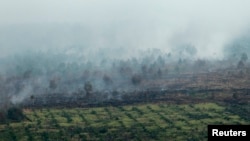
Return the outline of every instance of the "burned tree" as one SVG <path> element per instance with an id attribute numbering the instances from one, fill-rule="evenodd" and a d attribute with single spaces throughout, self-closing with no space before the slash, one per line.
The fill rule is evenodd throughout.
<path id="1" fill-rule="evenodd" d="M 110 76 L 109 77 L 106 73 L 103 77 L 103 80 L 106 85 L 109 85 L 113 83 L 113 81 Z"/>
<path id="2" fill-rule="evenodd" d="M 26 79 L 30 78 L 32 73 L 32 71 L 30 70 L 28 70 L 23 73 L 23 78 Z"/>
<path id="3" fill-rule="evenodd" d="M 145 77 L 147 74 L 147 65 L 142 65 L 141 68 L 142 73 Z"/>
<path id="4" fill-rule="evenodd" d="M 91 95 L 91 93 L 93 89 L 92 85 L 89 81 L 84 84 L 84 89 L 86 93 L 86 97 L 90 97 Z"/>
<path id="5" fill-rule="evenodd" d="M 33 106 L 35 102 L 35 97 L 36 96 L 32 95 L 30 97 L 30 101 L 31 99 Z"/>
<path id="6" fill-rule="evenodd" d="M 135 85 L 137 85 L 141 83 L 142 79 L 142 77 L 140 75 L 136 74 L 134 74 L 131 79 L 132 83 Z"/>
<path id="7" fill-rule="evenodd" d="M 241 58 L 242 61 L 245 62 L 248 60 L 248 57 L 246 53 L 242 53 Z"/>
<path id="8" fill-rule="evenodd" d="M 239 69 L 243 69 L 245 65 L 243 61 L 241 59 L 238 63 L 237 68 Z"/>
<path id="9" fill-rule="evenodd" d="M 162 76 L 162 71 L 160 67 L 157 72 L 157 76 L 161 78 Z"/>
<path id="10" fill-rule="evenodd" d="M 237 68 L 240 69 L 244 69 L 246 61 L 247 61 L 248 57 L 246 53 L 243 53 L 241 56 L 241 58 L 237 65 Z"/>
<path id="11" fill-rule="evenodd" d="M 55 79 L 51 79 L 53 80 L 50 80 L 49 84 L 49 88 L 52 90 L 55 90 L 57 87 L 57 83 Z"/>

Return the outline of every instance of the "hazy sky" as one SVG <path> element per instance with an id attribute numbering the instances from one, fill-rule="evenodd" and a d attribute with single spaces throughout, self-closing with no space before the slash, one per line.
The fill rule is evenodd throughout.
<path id="1" fill-rule="evenodd" d="M 23 49 L 34 49 L 34 45 L 43 48 L 60 48 L 63 50 L 69 46 L 77 44 L 83 44 L 92 48 L 117 47 L 121 47 L 133 49 L 158 48 L 167 51 L 171 50 L 175 46 L 186 44 L 191 44 L 198 48 L 198 56 L 205 57 L 209 57 L 215 55 L 221 56 L 224 45 L 243 33 L 249 27 L 250 17 L 250 0 L 152 0 L 52 0 L 0 0 L 0 38 L 0 49 L 6 54 L 18 52 Z"/>

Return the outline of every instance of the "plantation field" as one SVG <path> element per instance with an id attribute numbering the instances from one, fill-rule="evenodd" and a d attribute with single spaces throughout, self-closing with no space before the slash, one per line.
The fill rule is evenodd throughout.
<path id="1" fill-rule="evenodd" d="M 63 108 L 58 109 L 54 108 L 32 109 L 25 109 L 24 112 L 29 119 L 21 122 L 11 122 L 3 124 L 0 124 L 0 141 L 70 141 L 93 140 L 102 140 L 106 141 L 117 140 L 175 140 L 187 140 L 198 141 L 207 140 L 207 124 L 250 124 L 249 113 L 250 105 L 225 105 L 214 103 L 184 104 L 149 103 L 147 104 L 142 104 L 114 107 L 110 106 L 106 107 L 80 108 Z"/>

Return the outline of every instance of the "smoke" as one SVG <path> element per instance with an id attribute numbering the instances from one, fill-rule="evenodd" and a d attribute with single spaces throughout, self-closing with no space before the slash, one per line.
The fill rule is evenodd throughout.
<path id="1" fill-rule="evenodd" d="M 92 52 L 91 57 L 96 51 L 105 49 L 113 52 L 104 56 L 127 57 L 132 55 L 139 50 L 144 50 L 148 48 L 157 48 L 167 52 L 171 50 L 180 44 L 193 44 L 197 49 L 197 57 L 207 57 L 222 58 L 224 45 L 238 36 L 249 26 L 250 13 L 248 9 L 249 1 L 233 1 L 235 0 L 207 1 L 192 0 L 184 1 L 159 1 L 155 2 L 151 1 L 121 1 L 109 0 L 104 2 L 96 1 L 82 1 L 76 0 L 72 1 L 62 0 L 58 0 L 51 2 L 47 0 L 40 1 L 25 0 L 21 2 L 3 1 L 0 7 L 1 11 L 0 30 L 1 28 L 1 56 L 29 50 L 47 50 L 56 52 L 61 51 L 70 50 L 77 47 L 79 52 Z M 125 52 L 121 55 L 120 49 Z"/>
<path id="2" fill-rule="evenodd" d="M 179 61 L 203 59 L 210 60 L 221 60 L 230 58 L 235 50 L 235 46 L 240 46 L 241 50 L 238 54 L 249 50 L 248 37 L 245 31 L 249 31 L 250 15 L 249 7 L 250 1 L 244 0 L 240 1 L 232 0 L 212 0 L 208 1 L 198 0 L 175 1 L 165 0 L 154 1 L 146 0 L 128 1 L 112 0 L 102 1 L 94 0 L 88 1 L 74 0 L 70 1 L 66 0 L 42 1 L 25 0 L 21 1 L 1 1 L 0 10 L 0 75 L 6 77 L 0 88 L 13 97 L 10 100 L 14 103 L 19 103 L 35 93 L 41 94 L 48 92 L 61 92 L 72 93 L 77 90 L 81 90 L 85 82 L 91 81 L 96 90 L 125 88 L 126 89 L 133 87 L 130 81 L 131 76 L 136 76 L 142 72 L 151 73 L 162 72 L 167 70 L 171 72 L 175 66 L 172 64 Z M 50 88 L 50 81 L 56 87 Z M 173 68 L 165 68 L 166 63 Z M 24 87 L 18 88 L 24 82 L 26 83 Z M 30 77 L 27 78 L 27 72 L 30 72 Z M 9 91 L 13 87 L 14 91 Z"/>
<path id="3" fill-rule="evenodd" d="M 12 98 L 11 96 L 11 103 L 16 104 L 14 105 L 19 104 L 24 100 L 26 99 L 24 98 L 30 97 L 33 93 L 34 92 L 31 86 L 32 85 L 28 85 L 24 88 L 23 88 L 21 92 L 15 95 L 14 94 Z"/>

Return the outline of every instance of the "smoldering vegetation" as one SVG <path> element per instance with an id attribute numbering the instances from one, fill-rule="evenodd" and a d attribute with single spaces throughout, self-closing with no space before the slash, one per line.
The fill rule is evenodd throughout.
<path id="1" fill-rule="evenodd" d="M 89 104 L 105 102 L 115 100 L 120 101 L 133 98 L 133 94 L 147 92 L 153 94 L 158 91 L 165 94 L 169 90 L 207 89 L 239 88 L 234 80 L 243 78 L 247 79 L 250 71 L 248 59 L 249 52 L 248 39 L 237 40 L 226 47 L 225 58 L 220 60 L 196 58 L 197 51 L 196 47 L 188 44 L 182 46 L 171 52 L 165 52 L 159 49 L 150 49 L 140 52 L 138 56 L 132 56 L 129 58 L 123 59 L 101 56 L 97 59 L 78 52 L 71 53 L 70 55 L 66 52 L 41 52 L 28 51 L 24 53 L 11 56 L 1 59 L 1 73 L 0 78 L 1 100 L 1 108 L 5 109 L 14 105 L 36 105 L 58 104 L 70 102 L 73 103 L 80 99 L 81 104 Z M 241 86 L 244 88 L 248 88 L 250 82 L 246 81 Z M 224 85 L 213 83 L 219 81 Z"/>
<path id="2" fill-rule="evenodd" d="M 10 2 L 1 3 L 0 36 L 0 108 L 5 110 L 13 106 L 30 106 L 54 104 L 61 105 L 65 103 L 73 103 L 88 104 L 115 101 L 133 100 L 135 94 L 138 99 L 143 99 L 143 94 L 152 97 L 156 94 L 165 94 L 172 91 L 185 91 L 196 89 L 211 91 L 218 89 L 234 89 L 249 88 L 249 63 L 250 43 L 248 2 L 230 2 L 226 1 L 218 2 L 200 2 L 196 1 L 180 2 L 163 1 L 159 2 L 144 1 L 132 2 L 126 1 L 120 3 L 112 0 L 108 2 L 87 1 L 81 2 L 56 1 L 52 3 L 48 1 L 35 2 L 27 0 L 14 5 Z M 232 7 L 242 7 L 237 10 L 232 10 Z"/>

